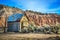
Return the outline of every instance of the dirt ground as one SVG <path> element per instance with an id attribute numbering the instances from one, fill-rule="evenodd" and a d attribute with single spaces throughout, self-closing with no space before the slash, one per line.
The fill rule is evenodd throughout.
<path id="1" fill-rule="evenodd" d="M 2 33 L 4 34 L 0 34 L 0 40 L 40 40 L 44 39 L 45 40 L 47 38 L 58 37 L 59 36 L 60 38 L 60 35 L 54 34 L 39 34 L 29 33 L 25 34 L 19 33 L 4 33 L 6 34 Z"/>

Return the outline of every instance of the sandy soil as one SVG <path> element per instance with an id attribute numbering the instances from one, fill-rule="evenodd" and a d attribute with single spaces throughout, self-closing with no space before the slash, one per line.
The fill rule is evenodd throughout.
<path id="1" fill-rule="evenodd" d="M 9 34 L 0 34 L 0 40 L 5 39 L 3 40 L 8 39 L 17 39 L 28 38 L 38 38 L 38 39 L 42 38 L 46 38 L 53 37 L 60 36 L 60 35 L 54 34 L 38 34 L 30 33 L 26 34 L 14 33 L 10 34 L 12 33 L 7 33 Z"/>

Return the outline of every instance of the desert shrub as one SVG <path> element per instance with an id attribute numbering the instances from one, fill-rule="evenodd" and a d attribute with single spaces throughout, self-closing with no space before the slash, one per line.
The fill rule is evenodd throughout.
<path id="1" fill-rule="evenodd" d="M 24 27 L 22 30 L 22 33 L 29 33 L 28 27 Z"/>
<path id="2" fill-rule="evenodd" d="M 60 28 L 58 26 L 55 26 L 51 27 L 51 32 L 56 33 L 54 34 L 58 34 Z"/>
<path id="3" fill-rule="evenodd" d="M 44 33 L 44 27 L 40 27 L 40 32 L 43 33 Z"/>
<path id="4" fill-rule="evenodd" d="M 57 32 L 55 32 L 60 34 L 60 23 L 58 23 L 57 25 L 56 23 L 56 28 L 55 28 Z"/>
<path id="5" fill-rule="evenodd" d="M 51 32 L 51 28 L 49 27 L 44 27 L 44 33 L 46 33 L 50 34 Z"/>
<path id="6" fill-rule="evenodd" d="M 30 23 L 28 27 L 24 27 L 22 30 L 23 33 L 27 33 L 34 32 L 36 31 L 36 27 L 32 24 L 31 25 Z"/>
<path id="7" fill-rule="evenodd" d="M 46 25 L 39 28 L 38 27 L 33 25 L 34 24 L 30 24 L 30 25 L 22 30 L 22 32 L 27 33 L 31 32 L 38 33 L 43 33 L 47 34 L 56 33 L 54 34 L 60 33 L 60 24 L 58 24 L 54 26 L 46 26 Z"/>
<path id="8" fill-rule="evenodd" d="M 40 28 L 37 27 L 34 31 L 35 33 L 39 33 L 41 31 Z"/>
<path id="9" fill-rule="evenodd" d="M 36 27 L 32 24 L 31 23 L 28 27 L 29 32 L 34 32 L 36 29 Z"/>
<path id="10" fill-rule="evenodd" d="M 56 25 L 51 27 L 51 32 L 55 33 L 56 34 L 60 33 L 60 24 L 59 23 L 57 24 Z"/>

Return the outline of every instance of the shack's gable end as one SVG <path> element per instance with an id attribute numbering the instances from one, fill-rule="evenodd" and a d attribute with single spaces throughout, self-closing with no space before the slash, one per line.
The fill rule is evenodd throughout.
<path id="1" fill-rule="evenodd" d="M 25 16 L 22 17 L 20 22 L 27 21 L 28 21 L 27 17 Z"/>
<path id="2" fill-rule="evenodd" d="M 28 20 L 26 16 L 23 16 L 20 21 L 21 24 L 22 22 L 23 26 L 28 26 L 29 25 Z"/>

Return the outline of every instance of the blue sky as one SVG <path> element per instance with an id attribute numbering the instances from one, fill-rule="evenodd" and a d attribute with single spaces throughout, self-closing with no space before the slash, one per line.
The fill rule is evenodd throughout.
<path id="1" fill-rule="evenodd" d="M 40 12 L 47 13 L 58 13 L 59 15 L 60 11 L 60 0 L 0 0 L 0 4 L 4 4 L 5 5 L 17 7 L 23 10 L 31 10 Z"/>

